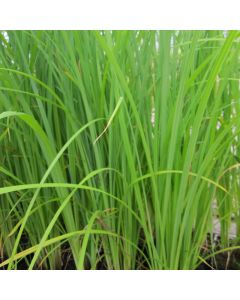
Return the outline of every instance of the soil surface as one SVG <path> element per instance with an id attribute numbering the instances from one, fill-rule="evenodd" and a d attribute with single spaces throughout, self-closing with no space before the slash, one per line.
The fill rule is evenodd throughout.
<path id="1" fill-rule="evenodd" d="M 213 257 L 206 260 L 206 263 L 202 263 L 198 266 L 197 270 L 240 270 L 240 249 L 235 250 L 218 254 Z M 75 270 L 75 263 L 68 244 L 67 243 L 62 245 L 61 250 L 61 263 L 59 263 L 57 268 L 54 269 L 59 270 Z M 220 247 L 221 241 L 219 237 L 211 239 L 209 234 L 207 241 L 203 247 L 201 255 L 203 258 L 206 257 L 213 252 L 213 247 L 215 252 L 221 249 Z M 23 259 L 19 261 L 17 266 L 18 270 L 27 270 L 33 254 L 27 256 L 27 261 Z M 95 269 L 99 270 L 106 270 L 107 266 L 106 262 L 104 258 L 98 262 Z M 145 270 L 149 267 L 139 258 L 136 269 L 141 270 Z M 49 270 L 52 268 L 45 265 L 41 265 L 35 269 L 42 270 Z M 8 258 L 6 257 L 0 257 L 0 263 Z M 7 266 L 0 268 L 1 271 L 7 269 Z M 144 244 L 139 245 L 144 252 Z M 229 246 L 234 245 L 231 241 Z M 89 268 L 86 264 L 86 269 L 90 269 L 90 265 Z M 103 253 L 99 253 L 101 258 Z"/>

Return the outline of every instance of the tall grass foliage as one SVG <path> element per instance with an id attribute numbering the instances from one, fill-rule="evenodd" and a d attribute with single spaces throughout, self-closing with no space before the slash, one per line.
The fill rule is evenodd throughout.
<path id="1" fill-rule="evenodd" d="M 218 217 L 221 228 L 221 245 L 223 249 L 230 247 L 228 233 L 233 218 L 237 225 L 236 246 L 240 232 L 239 199 L 240 173 L 239 137 L 240 121 L 239 32 L 206 31 L 2 31 L 0 35 L 0 194 L 0 267 L 11 269 L 25 268 L 34 269 L 60 269 L 70 265 L 77 269 L 195 269 L 205 258 L 202 251 L 208 234 L 213 232 L 213 221 Z"/>

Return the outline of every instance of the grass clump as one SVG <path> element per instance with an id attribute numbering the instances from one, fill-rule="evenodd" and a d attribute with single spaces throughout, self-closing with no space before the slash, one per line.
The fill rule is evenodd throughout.
<path id="1" fill-rule="evenodd" d="M 212 232 L 213 222 L 217 217 L 221 227 L 221 248 L 231 249 L 228 234 L 233 218 L 237 225 L 236 238 L 232 243 L 235 248 L 238 243 L 240 225 L 239 210 L 239 131 L 240 127 L 239 50 L 239 32 L 207 31 L 11 31 L 0 33 L 0 57 L 0 148 L 2 154 L 0 158 L 0 243 L 1 259 L 0 266 L 4 268 L 57 269 L 69 266 L 78 269 L 195 269 L 206 258 L 214 255 L 212 246 L 203 252 L 208 234 Z"/>

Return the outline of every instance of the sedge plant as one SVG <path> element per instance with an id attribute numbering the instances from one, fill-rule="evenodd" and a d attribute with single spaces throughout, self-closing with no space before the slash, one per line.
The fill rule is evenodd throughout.
<path id="1" fill-rule="evenodd" d="M 210 31 L 2 31 L 0 35 L 0 153 L 0 268 L 11 269 L 62 269 L 69 267 L 76 269 L 195 269 L 205 258 L 202 250 L 208 235 L 212 232 L 214 218 L 218 218 L 221 228 L 221 247 L 229 249 L 229 229 L 233 220 L 237 225 L 235 246 L 237 248 L 240 228 L 239 197 L 239 170 L 240 164 L 239 147 L 240 113 L 239 66 L 239 31 Z"/>

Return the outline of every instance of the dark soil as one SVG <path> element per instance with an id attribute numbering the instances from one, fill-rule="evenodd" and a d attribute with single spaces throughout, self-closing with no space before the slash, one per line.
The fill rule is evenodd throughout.
<path id="1" fill-rule="evenodd" d="M 220 253 L 206 260 L 207 264 L 206 263 L 202 263 L 197 269 L 198 270 L 240 270 L 240 249 L 235 249 L 237 250 L 228 251 Z M 211 237 L 209 234 L 206 242 L 201 253 L 202 258 L 206 257 L 212 253 L 221 250 L 221 239 L 219 236 L 215 236 Z M 235 242 L 230 240 L 229 243 L 228 247 L 235 246 L 237 246 Z"/>
<path id="2" fill-rule="evenodd" d="M 202 263 L 198 266 L 197 270 L 240 270 L 240 249 L 229 252 L 224 252 L 206 260 L 206 263 Z M 76 270 L 74 260 L 69 247 L 68 243 L 61 245 L 61 262 L 53 269 L 60 270 Z M 219 237 L 211 239 L 209 235 L 207 240 L 201 252 L 201 255 L 203 258 L 208 256 L 208 255 L 221 249 L 220 246 L 221 242 Z M 24 270 L 28 269 L 29 262 L 32 260 L 33 254 L 27 256 L 27 258 L 20 260 L 17 265 L 17 270 Z M 97 262 L 96 269 L 99 270 L 107 270 L 107 265 L 101 248 L 99 252 L 99 257 L 103 258 Z M 135 269 L 141 270 L 145 270 L 149 268 L 142 256 L 143 255 L 138 254 L 137 264 Z M 52 267 L 44 265 L 40 265 L 35 268 L 41 270 L 50 270 Z M 139 246 L 146 255 L 147 255 L 143 239 Z M 0 257 L 0 263 L 8 258 L 6 257 Z M 25 238 L 23 238 L 22 246 L 27 244 Z M 1 271 L 7 269 L 8 266 L 0 268 Z M 86 269 L 90 269 L 90 265 L 87 262 Z M 231 247 L 231 241 L 230 244 Z"/>
<path id="3" fill-rule="evenodd" d="M 210 266 L 209 266 L 204 263 L 201 264 L 198 268 L 198 270 L 213 270 L 211 269 L 218 270 L 240 270 L 240 250 L 234 250 L 230 252 L 226 252 L 216 255 L 215 257 L 208 260 L 207 261 L 207 262 Z M 210 268 L 211 265 L 212 268 Z"/>

